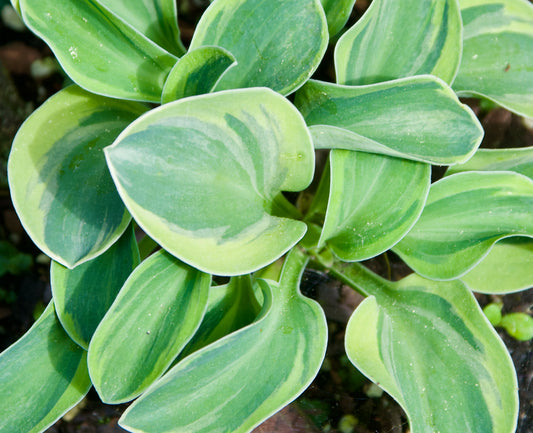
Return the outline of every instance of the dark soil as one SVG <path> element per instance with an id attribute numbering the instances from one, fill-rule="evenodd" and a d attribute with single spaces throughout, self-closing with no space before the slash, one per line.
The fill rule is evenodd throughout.
<path id="1" fill-rule="evenodd" d="M 12 344 L 28 329 L 50 299 L 49 262 L 36 248 L 21 227 L 10 200 L 6 179 L 6 160 L 12 139 L 23 120 L 51 95 L 62 88 L 66 79 L 59 68 L 52 68 L 48 74 L 32 75 L 36 60 L 53 59 L 52 54 L 46 45 L 27 31 L 15 31 L 0 23 L 0 241 L 6 241 L 17 249 L 30 263 L 14 266 L 10 273 L 0 276 L 0 351 Z M 310 270 L 305 273 L 301 288 L 307 295 L 318 300 L 325 310 L 329 323 L 329 342 L 326 359 L 320 373 L 309 388 L 300 398 L 256 429 L 256 433 L 319 432 L 392 433 L 409 432 L 409 427 L 405 415 L 399 406 L 386 394 L 381 392 L 361 375 L 349 362 L 344 351 L 344 331 L 348 318 L 362 299 L 355 292 L 324 274 Z M 56 433 L 101 433 L 124 432 L 116 423 L 125 407 L 103 405 L 92 389 L 82 403 L 47 431 Z M 501 108 L 484 111 L 476 101 L 467 101 L 475 109 L 485 128 L 486 136 L 482 146 L 491 148 L 533 146 L 533 131 L 527 128 L 522 119 Z M 533 376 L 532 341 L 518 342 L 501 331 L 502 338 L 510 351 L 516 367 L 519 381 L 521 405 L 518 433 L 533 433 Z M 210 3 L 206 0 L 179 1 L 182 38 L 186 45 L 190 41 L 194 27 L 204 8 Z M 383 256 L 366 263 L 375 271 L 395 281 L 410 272 L 394 255 L 389 253 L 389 269 Z M 533 305 L 533 289 L 504 297 L 504 312 L 518 311 L 531 312 Z M 358 0 L 352 19 L 359 17 L 368 5 L 368 1 Z M 477 298 L 482 305 L 494 300 L 490 296 L 481 295 Z M 318 72 L 326 77 L 332 72 L 325 70 Z M 346 430 L 338 429 L 347 424 Z"/>

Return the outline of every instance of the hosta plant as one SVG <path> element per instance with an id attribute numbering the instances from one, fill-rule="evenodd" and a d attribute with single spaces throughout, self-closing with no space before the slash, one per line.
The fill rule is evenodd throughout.
<path id="1" fill-rule="evenodd" d="M 187 47 L 180 40 L 175 0 L 11 0 L 27 26 L 48 43 L 74 84 L 55 94 L 24 122 L 14 141 L 8 167 L 11 198 L 24 227 L 37 246 L 51 258 L 52 302 L 26 335 L 0 355 L 0 431 L 25 433 L 43 431 L 82 399 L 92 385 L 106 404 L 131 402 L 119 424 L 131 432 L 248 432 L 302 393 L 317 374 L 326 353 L 327 323 L 321 306 L 298 291 L 301 275 L 307 266 L 327 272 L 366 297 L 353 314 L 346 329 L 345 349 L 352 364 L 397 400 L 406 412 L 412 433 L 447 432 L 509 433 L 515 431 L 518 407 L 516 375 L 507 350 L 478 305 L 471 292 L 502 293 L 523 290 L 533 285 L 533 149 L 478 150 L 484 132 L 473 112 L 458 99 L 459 95 L 485 98 L 523 116 L 533 117 L 533 6 L 526 0 L 374 0 L 362 18 L 344 28 L 356 0 L 215 0 L 203 14 Z M 376 275 L 359 262 L 392 250 L 415 272 L 395 283 Z M 442 179 L 431 178 L 432 166 L 450 166 Z M 329 154 L 325 167 L 315 168 L 315 151 Z"/>

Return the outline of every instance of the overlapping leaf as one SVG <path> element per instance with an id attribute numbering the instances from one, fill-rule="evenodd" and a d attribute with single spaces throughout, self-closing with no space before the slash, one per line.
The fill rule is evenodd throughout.
<path id="1" fill-rule="evenodd" d="M 510 172 L 465 172 L 446 177 L 432 185 L 423 213 L 410 232 L 395 246 L 394 250 L 419 274 L 436 279 L 452 279 L 460 276 L 472 268 L 487 255 L 494 243 L 503 238 L 513 236 L 522 236 L 533 237 L 533 221 L 531 214 L 533 207 L 533 181 L 522 175 Z"/>
<path id="2" fill-rule="evenodd" d="M 315 302 L 302 296 L 298 288 L 300 276 L 306 261 L 298 250 L 293 250 L 289 265 L 284 268 L 280 284 L 264 280 L 257 281 L 264 295 L 263 309 L 259 318 L 252 324 L 192 354 L 179 363 L 148 390 L 125 412 L 120 421 L 123 427 L 136 432 L 197 433 L 218 431 L 222 425 L 224 430 L 239 433 L 249 432 L 258 424 L 298 396 L 309 384 L 316 374 L 322 362 L 326 350 L 327 327 L 323 311 Z"/>
<path id="3" fill-rule="evenodd" d="M 210 276 L 183 264 L 164 251 L 159 251 L 140 264 L 126 282 L 113 304 L 96 330 L 90 344 L 88 362 L 91 379 L 102 400 L 108 403 L 117 403 L 131 400 L 162 375 L 190 339 L 199 326 L 206 309 Z"/>
<path id="4" fill-rule="evenodd" d="M 340 259 L 350 261 L 360 261 L 377 255 L 389 249 L 402 238 L 415 222 L 422 211 L 429 188 L 431 174 L 429 165 L 408 160 L 360 152 L 340 150 L 333 150 L 330 155 L 330 184 L 327 211 L 319 243 L 319 247 L 326 243 Z"/>
<path id="5" fill-rule="evenodd" d="M 338 83 L 342 84 L 359 85 L 376 83 L 414 75 L 433 74 L 451 84 L 458 69 L 461 57 L 461 17 L 457 0 L 404 0 L 400 2 L 396 0 L 374 0 L 361 19 L 341 37 L 336 46 L 335 53 L 335 65 Z"/>
<path id="6" fill-rule="evenodd" d="M 163 86 L 167 76 L 177 59 L 94 0 L 69 1 L 65 0 L 19 0 L 24 22 L 36 34 L 45 40 L 70 78 L 82 87 L 94 93 L 125 99 L 159 102 Z"/>
<path id="7" fill-rule="evenodd" d="M 306 229 L 302 222 L 276 216 L 285 202 L 279 190 L 298 191 L 310 184 L 314 170 L 314 154 L 309 133 L 300 114 L 285 98 L 268 89 L 242 89 L 182 99 L 154 110 L 129 126 L 106 152 L 111 172 L 124 201 L 136 220 L 150 236 L 170 252 L 191 265 L 212 274 L 239 275 L 259 269 L 281 256 L 302 237 Z"/>
<path id="8" fill-rule="evenodd" d="M 75 86 L 70 86 L 52 97 L 27 119 L 15 137 L 8 163 L 8 175 L 13 203 L 23 225 L 35 244 L 56 261 L 67 267 L 73 267 L 101 254 L 124 232 L 131 218 L 121 201 L 108 171 L 102 148 L 110 144 L 125 127 L 147 109 L 143 104 L 111 99 L 91 94 Z"/>
<path id="9" fill-rule="evenodd" d="M 203 46 L 218 46 L 226 49 L 234 55 L 239 65 L 226 73 L 215 89 L 220 90 L 247 87 L 269 87 L 282 94 L 290 93 L 302 85 L 315 71 L 327 48 L 328 36 L 326 18 L 319 0 L 293 0 L 289 2 L 282 0 L 228 0 L 220 2 L 213 2 L 203 15 L 196 28 L 190 48 L 194 49 Z"/>
<path id="10" fill-rule="evenodd" d="M 342 30 L 346 23 L 355 4 L 355 0 L 321 0 L 321 2 L 325 12 L 327 20 L 328 30 L 330 38 L 335 36 Z"/>
<path id="11" fill-rule="evenodd" d="M 463 95 L 484 96 L 514 112 L 533 118 L 533 56 L 527 54 L 533 52 L 533 6 L 528 0 L 460 0 L 462 18 L 464 25 L 464 44 L 462 60 L 459 71 L 453 86 L 456 91 Z"/>
<path id="12" fill-rule="evenodd" d="M 430 432 L 453 433 L 469 431 L 479 433 L 511 433 L 515 432 L 518 409 L 517 381 L 513 365 L 507 350 L 484 315 L 472 294 L 460 281 L 442 282 L 431 281 L 414 274 L 394 284 L 376 277 L 361 277 L 361 270 L 345 272 L 351 283 L 372 295 L 361 303 L 348 323 L 345 340 L 347 353 L 354 365 L 396 399 L 406 412 L 413 433 Z"/>
<path id="13" fill-rule="evenodd" d="M 52 301 L 39 319 L 24 336 L 0 355 L 0 427 L 0 431 L 14 433 L 37 433 L 45 430 L 81 400 L 90 389 L 91 384 L 87 370 L 86 352 L 74 343 L 64 331 L 55 314 Z"/>
<path id="14" fill-rule="evenodd" d="M 470 109 L 460 103 L 453 91 L 443 81 L 431 76 L 421 76 L 397 80 L 386 83 L 364 86 L 344 86 L 310 80 L 298 93 L 295 102 L 311 129 L 316 148 L 340 148 L 350 150 L 358 150 L 395 156 L 435 164 L 453 164 L 467 160 L 473 154 L 480 143 L 483 135 L 482 127 Z"/>
<path id="15" fill-rule="evenodd" d="M 71 270 L 53 261 L 51 267 L 51 284 L 55 308 L 60 321 L 66 331 L 73 340 L 86 350 L 97 326 L 113 302 L 116 296 L 133 269 L 139 262 L 139 253 L 133 231 L 130 227 L 119 240 L 104 253 L 98 257 L 82 264 Z"/>

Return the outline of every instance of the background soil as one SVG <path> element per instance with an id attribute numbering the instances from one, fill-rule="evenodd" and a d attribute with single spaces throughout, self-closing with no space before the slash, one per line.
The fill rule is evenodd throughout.
<path id="1" fill-rule="evenodd" d="M 20 225 L 11 203 L 6 177 L 6 161 L 12 140 L 22 121 L 39 105 L 69 82 L 56 63 L 48 47 L 26 30 L 9 28 L 3 20 L 0 24 L 0 351 L 12 344 L 31 326 L 51 297 L 49 281 L 49 260 L 37 250 Z M 329 342 L 326 359 L 318 376 L 309 388 L 300 398 L 256 429 L 256 433 L 318 432 L 397 433 L 410 431 L 405 415 L 401 409 L 390 397 L 368 381 L 349 363 L 344 351 L 344 330 L 348 319 L 361 299 L 356 293 L 324 274 L 308 269 L 302 283 L 302 291 L 319 302 L 325 310 L 329 323 Z M 111 406 L 102 404 L 93 389 L 81 404 L 46 431 L 61 433 L 100 433 L 125 432 L 116 424 L 125 405 Z M 466 101 L 474 108 L 487 132 L 482 146 L 492 148 L 533 146 L 533 131 L 522 119 L 503 109 L 482 109 L 476 101 Z M 517 342 L 502 331 L 501 335 L 511 354 L 516 367 L 519 381 L 521 405 L 518 433 L 533 433 L 533 373 L 532 342 Z M 196 23 L 209 1 L 181 0 L 179 4 L 180 26 L 184 43 L 188 45 Z M 381 256 L 366 263 L 373 270 L 394 280 L 404 277 L 409 271 L 394 254 L 389 253 L 388 257 Z M 504 297 L 504 312 L 518 311 L 531 313 L 533 306 L 533 289 Z M 365 10 L 370 2 L 358 0 L 350 21 L 355 21 Z M 333 80 L 331 68 L 326 67 L 316 72 L 324 79 Z M 478 300 L 483 305 L 497 299 L 479 295 Z M 10 3 L 6 0 L 0 0 L 0 9 Z"/>

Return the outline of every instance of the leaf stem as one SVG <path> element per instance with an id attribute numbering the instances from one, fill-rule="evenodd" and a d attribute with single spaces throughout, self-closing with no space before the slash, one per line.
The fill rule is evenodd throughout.
<path id="1" fill-rule="evenodd" d="M 309 260 L 309 256 L 296 245 L 289 253 L 286 258 L 281 272 L 280 283 L 279 285 L 283 296 L 285 300 L 289 300 L 300 293 L 299 290 L 300 283 L 303 272 Z"/>

